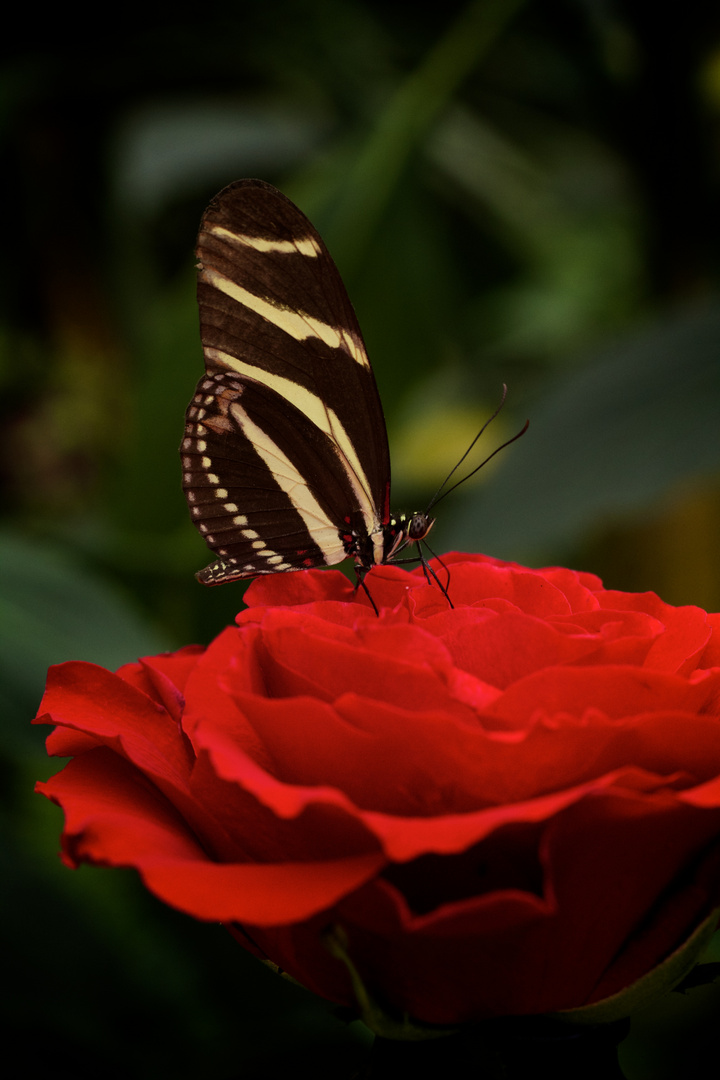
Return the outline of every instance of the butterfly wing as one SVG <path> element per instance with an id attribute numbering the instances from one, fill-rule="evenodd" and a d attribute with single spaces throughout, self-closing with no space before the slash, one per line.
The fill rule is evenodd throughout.
<path id="1" fill-rule="evenodd" d="M 390 464 L 385 423 L 378 392 L 355 315 L 339 274 L 321 238 L 306 217 L 282 194 L 263 181 L 243 180 L 229 186 L 214 199 L 202 219 L 197 248 L 199 263 L 198 296 L 206 372 L 188 409 L 182 447 L 183 485 L 194 522 L 219 558 L 197 576 L 208 585 L 277 571 L 335 564 L 353 552 L 370 565 L 383 559 L 383 527 L 389 519 Z"/>

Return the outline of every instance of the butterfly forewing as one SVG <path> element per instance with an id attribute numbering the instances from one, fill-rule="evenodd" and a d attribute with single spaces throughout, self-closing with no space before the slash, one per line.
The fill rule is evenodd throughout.
<path id="1" fill-rule="evenodd" d="M 355 315 L 338 272 L 319 235 L 304 215 L 282 194 L 261 181 L 241 181 L 225 189 L 212 201 L 201 223 L 197 249 L 199 264 L 198 296 L 206 372 L 189 407 L 182 449 L 184 488 L 194 522 L 220 559 L 197 576 L 208 584 L 271 572 L 338 563 L 349 553 L 368 566 L 383 559 L 383 528 L 388 522 L 390 470 L 386 428 L 379 397 Z"/>

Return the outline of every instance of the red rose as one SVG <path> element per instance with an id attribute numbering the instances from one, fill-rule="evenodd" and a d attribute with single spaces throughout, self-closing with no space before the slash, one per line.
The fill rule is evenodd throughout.
<path id="1" fill-rule="evenodd" d="M 38 788 L 65 809 L 64 861 L 135 867 L 152 893 L 194 917 L 231 923 L 245 946 L 333 1002 L 354 1003 L 348 967 L 328 949 L 328 930 L 341 939 L 366 989 L 388 1008 L 426 1022 L 452 1024 L 494 1015 L 538 1013 L 581 1006 L 615 993 L 661 962 L 720 902 L 720 616 L 665 604 L 654 595 L 609 592 L 594 575 L 557 568 L 533 570 L 483 557 L 448 555 L 454 610 L 420 573 L 385 566 L 368 577 L 380 619 L 338 572 L 305 572 L 258 579 L 247 593 L 249 608 L 206 649 L 192 647 L 125 666 L 116 675 L 84 662 L 52 668 L 38 720 L 57 725 L 47 741 L 50 753 L 74 758 L 60 774 Z"/>

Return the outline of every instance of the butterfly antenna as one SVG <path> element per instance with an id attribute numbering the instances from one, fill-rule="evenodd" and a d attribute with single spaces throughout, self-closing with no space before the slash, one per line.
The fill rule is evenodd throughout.
<path id="1" fill-rule="evenodd" d="M 529 426 L 529 420 L 527 420 L 521 430 L 494 450 L 470 472 L 456 482 L 448 489 L 444 490 L 452 476 L 468 456 L 481 436 L 490 424 L 498 415 L 504 405 L 507 393 L 507 385 L 503 384 L 501 401 L 495 410 L 476 435 L 465 452 L 444 480 L 433 496 L 427 508 L 427 512 L 455 489 L 469 479 L 492 459 L 495 455 L 525 434 Z"/>

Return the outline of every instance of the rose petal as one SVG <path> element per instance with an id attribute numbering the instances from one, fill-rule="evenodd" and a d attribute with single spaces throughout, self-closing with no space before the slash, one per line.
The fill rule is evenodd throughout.
<path id="1" fill-rule="evenodd" d="M 353 986 L 344 957 L 372 997 L 420 1021 L 454 1024 L 494 1016 L 578 1008 L 621 989 L 659 963 L 720 903 L 720 618 L 693 607 L 672 608 L 653 595 L 606 591 L 597 577 L 557 567 L 534 570 L 484 556 L 453 553 L 432 564 L 452 601 L 418 569 L 379 565 L 365 581 L 380 613 L 337 571 L 262 576 L 247 590 L 248 608 L 204 650 L 196 646 L 126 666 L 115 675 L 82 663 L 51 669 L 39 720 L 57 725 L 47 744 L 52 752 L 77 756 L 40 790 L 63 806 L 65 861 L 136 867 L 155 894 L 194 917 L 225 921 L 245 946 L 335 1002 L 353 1004 Z"/>

